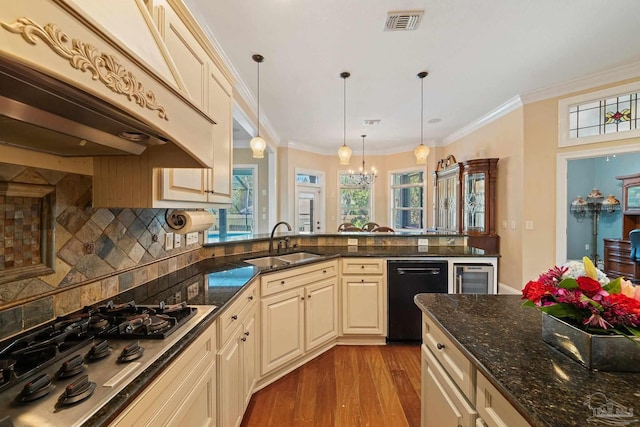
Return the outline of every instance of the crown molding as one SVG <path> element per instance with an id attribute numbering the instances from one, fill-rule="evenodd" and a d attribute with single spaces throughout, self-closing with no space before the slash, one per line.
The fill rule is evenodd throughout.
<path id="1" fill-rule="evenodd" d="M 640 61 L 639 61 L 585 76 L 535 90 L 526 92 L 521 95 L 523 104 L 527 104 L 565 95 L 589 89 L 622 81 L 627 79 L 640 77 Z"/>
<path id="2" fill-rule="evenodd" d="M 516 96 L 484 115 L 460 129 L 452 133 L 443 140 L 444 146 L 448 145 L 468 135 L 505 115 L 522 107 L 523 103 L 520 96 Z"/>

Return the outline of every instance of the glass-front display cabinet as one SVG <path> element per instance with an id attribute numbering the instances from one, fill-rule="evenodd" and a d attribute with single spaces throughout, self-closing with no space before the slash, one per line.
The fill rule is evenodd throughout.
<path id="1" fill-rule="evenodd" d="M 466 161 L 461 163 L 462 211 L 462 233 L 468 234 L 473 245 L 487 250 L 498 251 L 498 238 L 495 225 L 496 219 L 496 187 L 498 158 L 485 158 Z"/>
<path id="2" fill-rule="evenodd" d="M 440 160 L 435 172 L 433 173 L 434 185 L 434 201 L 433 205 L 434 211 L 434 228 L 439 231 L 449 231 L 455 233 L 461 233 L 460 219 L 461 213 L 461 193 L 460 189 L 461 169 L 460 164 L 456 162 L 455 157 L 451 155 L 444 159 Z"/>

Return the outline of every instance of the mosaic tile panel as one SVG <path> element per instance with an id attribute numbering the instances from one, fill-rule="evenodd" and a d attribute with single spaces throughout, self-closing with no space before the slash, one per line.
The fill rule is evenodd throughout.
<path id="1" fill-rule="evenodd" d="M 38 198 L 7 196 L 0 196 L 0 271 L 17 267 L 22 267 L 32 265 L 37 265 L 41 263 L 40 247 L 41 241 L 40 218 L 42 206 L 42 199 Z"/>

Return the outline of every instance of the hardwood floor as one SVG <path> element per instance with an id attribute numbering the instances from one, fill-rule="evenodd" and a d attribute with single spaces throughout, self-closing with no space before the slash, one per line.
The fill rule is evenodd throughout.
<path id="1" fill-rule="evenodd" d="M 374 427 L 418 427 L 420 423 L 420 345 L 390 345 L 386 346 L 337 346 L 253 395 L 242 422 L 241 427 L 259 426 L 264 427 L 309 426 L 320 427 L 324 426 L 349 427 L 369 426 Z"/>

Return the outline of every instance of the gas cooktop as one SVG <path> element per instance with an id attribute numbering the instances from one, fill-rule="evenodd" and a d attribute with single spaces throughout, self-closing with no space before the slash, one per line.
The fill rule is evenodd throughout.
<path id="1" fill-rule="evenodd" d="M 105 405 L 121 390 L 214 310 L 216 306 L 188 306 L 184 303 L 172 305 L 139 306 L 131 302 L 124 304 L 108 304 L 93 308 L 87 308 L 78 314 L 58 319 L 50 324 L 0 343 L 0 423 L 5 415 L 9 417 L 14 426 L 79 426 Z"/>

